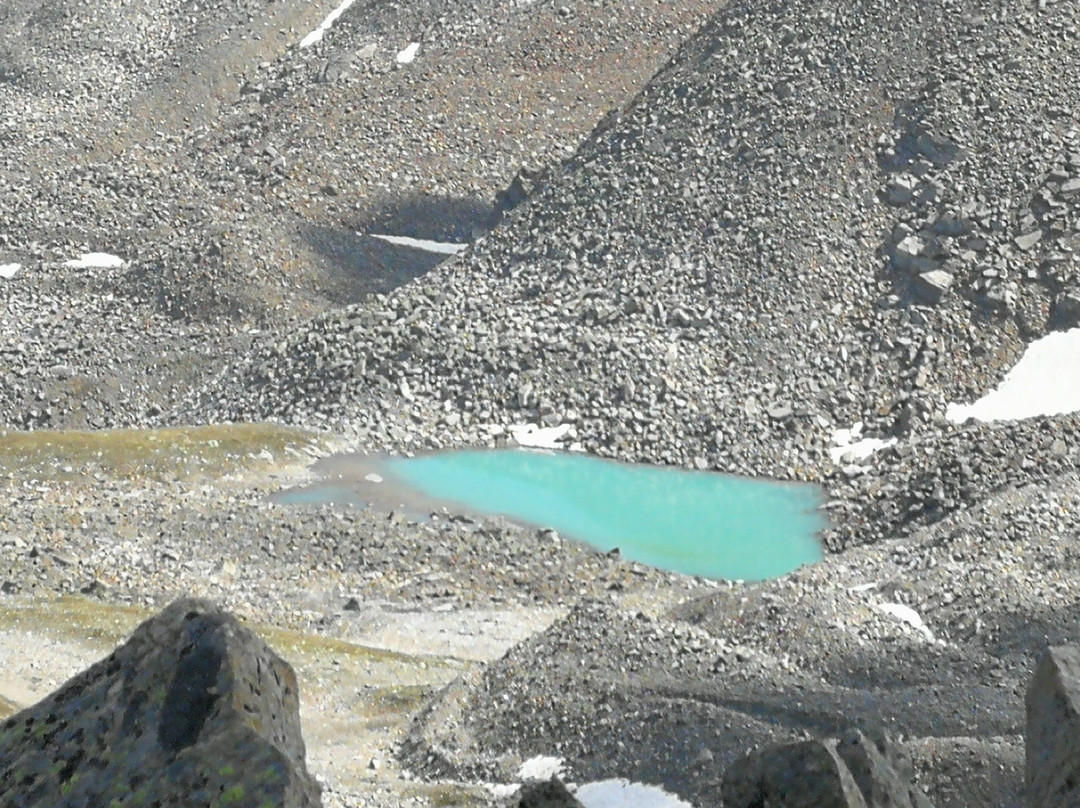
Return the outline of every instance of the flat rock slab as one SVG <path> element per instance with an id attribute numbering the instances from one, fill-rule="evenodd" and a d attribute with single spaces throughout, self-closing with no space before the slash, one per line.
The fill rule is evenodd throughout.
<path id="1" fill-rule="evenodd" d="M 72 679 L 44 700 L 0 723 L 0 787 L 11 804 L 26 806 L 156 804 L 163 806 L 231 804 L 303 807 L 321 805 L 319 785 L 307 772 L 300 726 L 298 689 L 294 670 L 249 630 L 206 600 L 181 599 L 138 627 L 126 644 Z"/>

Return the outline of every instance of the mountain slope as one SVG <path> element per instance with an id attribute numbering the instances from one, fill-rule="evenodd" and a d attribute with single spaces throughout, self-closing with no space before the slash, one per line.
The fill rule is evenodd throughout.
<path id="1" fill-rule="evenodd" d="M 910 445 L 950 439 L 958 430 L 942 420 L 948 401 L 974 398 L 1001 377 L 1031 338 L 1068 321 L 1067 296 L 1075 283 L 1080 136 L 1069 113 L 1075 101 L 1076 39 L 1058 35 L 1076 23 L 1071 1 L 1009 14 L 996 3 L 838 3 L 808 0 L 766 6 L 733 4 L 714 15 L 622 113 L 608 116 L 568 162 L 548 177 L 545 190 L 464 256 L 383 298 L 319 317 L 287 335 L 273 335 L 202 398 L 201 416 L 346 423 L 374 446 L 415 448 L 485 441 L 496 426 L 523 420 L 573 424 L 585 449 L 601 454 L 849 485 L 827 454 L 834 431 L 862 421 L 868 435 L 897 436 Z M 898 453 L 884 456 L 882 473 L 905 473 Z"/>

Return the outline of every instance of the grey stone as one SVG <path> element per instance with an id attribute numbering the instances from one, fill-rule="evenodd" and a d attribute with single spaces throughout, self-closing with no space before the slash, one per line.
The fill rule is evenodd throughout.
<path id="1" fill-rule="evenodd" d="M 925 249 L 925 244 L 919 236 L 915 235 L 911 235 L 904 238 L 895 246 L 894 253 L 894 262 L 899 269 L 905 270 L 910 269 L 916 265 L 916 261 L 922 254 Z"/>
<path id="2" fill-rule="evenodd" d="M 320 787 L 307 771 L 300 727 L 297 682 L 292 668 L 237 620 L 206 601 L 183 598 L 137 628 L 128 641 L 103 660 L 73 678 L 48 698 L 0 723 L 0 774 L 5 804 L 27 806 L 138 804 L 166 806 L 228 804 L 297 808 L 321 805 Z"/>
<path id="3" fill-rule="evenodd" d="M 903 205 L 909 203 L 912 199 L 918 183 L 916 179 L 909 175 L 900 175 L 892 178 L 886 188 L 886 200 L 890 205 L 897 206 Z"/>
<path id="4" fill-rule="evenodd" d="M 1055 315 L 1061 320 L 1063 324 L 1069 327 L 1080 325 L 1080 292 L 1073 291 L 1062 294 L 1057 300 L 1055 306 Z"/>
<path id="5" fill-rule="evenodd" d="M 523 784 L 519 793 L 518 808 L 584 808 L 584 805 L 571 794 L 563 783 L 556 778 L 546 781 L 534 781 Z"/>
<path id="6" fill-rule="evenodd" d="M 1026 693 L 1026 764 L 1025 779 L 1028 808 L 1074 808 L 1080 804 L 1080 646 L 1069 645 L 1048 648 L 1039 663 Z"/>
<path id="7" fill-rule="evenodd" d="M 915 292 L 922 299 L 931 303 L 937 303 L 949 290 L 954 280 L 952 275 L 943 270 L 932 270 L 918 274 L 915 280 Z"/>
<path id="8" fill-rule="evenodd" d="M 837 752 L 834 742 L 814 740 L 771 747 L 755 751 L 731 764 L 725 772 L 721 788 L 723 805 L 727 808 L 759 808 L 763 806 L 782 806 L 786 808 L 869 808 L 852 775 Z"/>
<path id="9" fill-rule="evenodd" d="M 855 731 L 838 740 L 836 750 L 854 779 L 869 808 L 932 808 L 929 800 L 918 790 L 904 780 L 881 749 L 861 732 Z M 888 747 L 889 742 L 885 740 L 883 744 Z"/>
<path id="10" fill-rule="evenodd" d="M 1070 196 L 1080 192 L 1080 177 L 1065 180 L 1061 187 L 1061 195 Z"/>
<path id="11" fill-rule="evenodd" d="M 1022 250 L 1029 250 L 1041 241 L 1043 234 L 1041 230 L 1035 230 L 1014 238 L 1015 244 Z"/>

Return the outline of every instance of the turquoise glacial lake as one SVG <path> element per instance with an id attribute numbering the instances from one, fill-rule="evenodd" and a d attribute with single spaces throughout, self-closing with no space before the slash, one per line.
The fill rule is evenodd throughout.
<path id="1" fill-rule="evenodd" d="M 468 511 L 501 516 L 550 529 L 604 551 L 618 547 L 624 558 L 683 573 L 716 578 L 755 580 L 777 577 L 824 556 L 818 535 L 828 524 L 819 508 L 823 498 L 818 486 L 605 460 L 581 454 L 504 449 L 450 451 L 412 457 L 383 459 L 372 466 L 395 489 L 413 489 L 430 499 L 457 504 Z M 340 483 L 324 486 L 321 501 L 348 501 Z M 279 501 L 313 501 L 317 486 L 304 495 L 283 497 Z"/>

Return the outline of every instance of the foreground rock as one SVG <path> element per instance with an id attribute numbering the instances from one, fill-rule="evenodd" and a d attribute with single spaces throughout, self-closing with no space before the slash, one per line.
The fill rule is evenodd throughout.
<path id="1" fill-rule="evenodd" d="M 775 746 L 753 752 L 728 767 L 723 784 L 723 804 L 729 808 L 749 808 L 762 805 L 782 805 L 786 808 L 874 808 L 879 805 L 897 808 L 930 808 L 929 801 L 907 783 L 886 757 L 884 749 L 880 749 L 863 734 L 856 732 L 841 739 L 816 740 Z"/>
<path id="2" fill-rule="evenodd" d="M 572 795 L 563 783 L 555 778 L 548 781 L 529 782 L 523 785 L 519 797 L 518 808 L 584 808 L 583 804 Z"/>
<path id="3" fill-rule="evenodd" d="M 1080 763 L 1077 740 L 1080 721 L 1080 646 L 1070 645 L 1050 648 L 1040 662 L 1027 692 L 1026 780 L 1028 805 L 1032 808 L 1063 808 L 1080 803 Z"/>
<path id="4" fill-rule="evenodd" d="M 0 783 L 6 804 L 25 806 L 105 805 L 127 801 L 164 806 L 227 804 L 297 808 L 321 805 L 319 784 L 306 771 L 304 742 L 301 737 L 297 683 L 292 668 L 246 628 L 207 601 L 184 598 L 138 628 L 129 641 L 43 701 L 0 724 Z"/>

